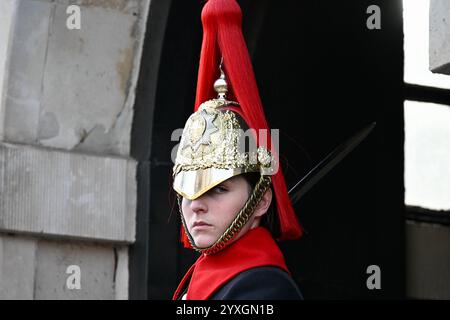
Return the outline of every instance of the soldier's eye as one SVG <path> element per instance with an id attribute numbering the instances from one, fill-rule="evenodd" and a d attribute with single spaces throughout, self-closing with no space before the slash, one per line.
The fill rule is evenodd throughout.
<path id="1" fill-rule="evenodd" d="M 227 192 L 228 190 L 227 188 L 221 185 L 214 187 L 213 190 L 215 193 L 219 193 L 219 194 Z"/>

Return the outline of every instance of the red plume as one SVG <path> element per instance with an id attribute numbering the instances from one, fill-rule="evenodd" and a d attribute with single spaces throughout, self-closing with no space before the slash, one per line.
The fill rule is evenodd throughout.
<path id="1" fill-rule="evenodd" d="M 261 102 L 251 61 L 242 31 L 242 12 L 236 0 L 209 0 L 202 10 L 203 40 L 200 59 L 195 106 L 195 112 L 201 103 L 216 97 L 213 87 L 214 82 L 219 76 L 219 64 L 222 56 L 225 71 L 228 81 L 230 100 L 237 100 L 249 127 L 255 129 L 257 133 L 258 145 L 260 145 L 259 138 L 259 129 L 269 129 Z M 272 176 L 272 181 L 280 224 L 280 240 L 298 239 L 302 234 L 302 230 L 299 224 L 287 191 L 285 180 L 280 167 L 277 173 Z M 184 231 L 182 229 L 182 242 L 190 246 Z M 275 150 L 271 152 L 277 157 Z"/>

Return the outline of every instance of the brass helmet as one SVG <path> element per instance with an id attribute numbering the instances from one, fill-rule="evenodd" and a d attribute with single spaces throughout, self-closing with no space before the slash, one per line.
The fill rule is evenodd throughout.
<path id="1" fill-rule="evenodd" d="M 274 159 L 269 150 L 264 147 L 256 147 L 254 130 L 249 128 L 240 111 L 239 104 L 226 99 L 227 85 L 223 71 L 221 69 L 221 76 L 214 84 L 214 88 L 219 96 L 215 99 L 209 100 L 201 104 L 196 112 L 192 114 L 186 122 L 178 148 L 173 171 L 174 180 L 173 187 L 177 193 L 183 228 L 193 249 L 206 254 L 211 254 L 221 250 L 242 228 L 246 224 L 254 210 L 271 183 L 271 176 L 277 168 Z M 193 200 L 201 196 L 209 190 L 226 180 L 237 175 L 250 172 L 260 172 L 260 178 L 251 195 L 244 206 L 238 213 L 230 225 L 214 244 L 207 248 L 201 248 L 197 247 L 187 228 L 181 209 L 181 197 Z"/>

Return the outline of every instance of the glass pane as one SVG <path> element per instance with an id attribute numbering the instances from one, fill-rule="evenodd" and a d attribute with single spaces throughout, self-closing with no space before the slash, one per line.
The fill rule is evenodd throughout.
<path id="1" fill-rule="evenodd" d="M 405 123 L 405 204 L 412 205 L 437 210 L 450 210 L 450 106 L 439 105 L 435 104 L 410 101 L 405 101 L 404 105 Z"/>
<path id="2" fill-rule="evenodd" d="M 403 0 L 403 14 L 404 36 L 404 50 L 405 56 L 404 81 L 413 84 L 444 88 L 450 88 L 450 76 L 446 75 L 432 73 L 429 69 L 429 12 L 430 0 Z"/>

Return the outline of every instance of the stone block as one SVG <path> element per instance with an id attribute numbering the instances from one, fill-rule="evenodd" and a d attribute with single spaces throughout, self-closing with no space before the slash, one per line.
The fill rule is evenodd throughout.
<path id="1" fill-rule="evenodd" d="M 36 1 L 18 1 L 18 5 L 14 18 L 14 24 L 9 52 L 10 56 L 8 65 L 9 75 L 4 100 L 4 112 L 5 140 L 14 141 L 24 143 L 34 143 L 39 124 L 39 115 L 43 74 L 45 67 L 49 28 L 52 12 L 52 5 L 46 2 Z"/>
<path id="2" fill-rule="evenodd" d="M 89 152 L 125 155 L 129 155 L 131 128 L 135 89 L 138 75 L 149 2 L 148 0 L 72 1 L 35 1 L 21 0 L 17 10 L 10 51 L 9 77 L 4 108 L 4 122 L 5 140 L 12 142 L 43 145 L 49 147 L 80 150 Z M 81 29 L 69 29 L 66 23 L 71 13 L 66 12 L 68 5 L 79 5 L 80 13 Z"/>
<path id="3" fill-rule="evenodd" d="M 5 103 L 4 87 L 8 82 L 8 71 L 9 59 L 10 43 L 12 36 L 13 23 L 18 3 L 18 0 L 4 0 L 0 2 L 0 142 L 4 137 L 4 116 L 3 107 Z"/>
<path id="4" fill-rule="evenodd" d="M 0 230 L 87 239 L 103 240 L 121 242 L 133 242 L 135 238 L 136 190 L 135 176 L 136 164 L 134 160 L 117 157 L 103 157 L 52 150 L 44 150 L 28 146 L 0 143 Z"/>
<path id="5" fill-rule="evenodd" d="M 116 263 L 114 251 L 112 247 L 88 244 L 68 243 L 63 244 L 49 241 L 40 241 L 38 245 L 36 257 L 35 299 L 42 300 L 52 299 L 57 300 L 109 300 L 115 298 L 114 291 L 114 283 L 116 268 Z M 79 287 L 77 287 L 77 282 L 72 280 L 74 276 L 79 278 Z M 79 270 L 75 271 L 74 266 Z"/>
<path id="6" fill-rule="evenodd" d="M 128 286 L 129 280 L 128 247 L 124 246 L 122 247 L 116 248 L 116 257 L 117 261 L 115 277 L 115 300 L 127 300 L 128 298 L 129 284 Z"/>
<path id="7" fill-rule="evenodd" d="M 34 298 L 35 257 L 36 249 L 36 240 L 29 238 L 24 238 L 0 234 L 0 300 L 29 300 Z"/>
<path id="8" fill-rule="evenodd" d="M 440 73 L 450 75 L 450 2 L 447 0 L 431 0 L 430 5 L 429 22 L 430 20 L 429 29 L 429 50 L 430 70 L 436 73 Z"/>

